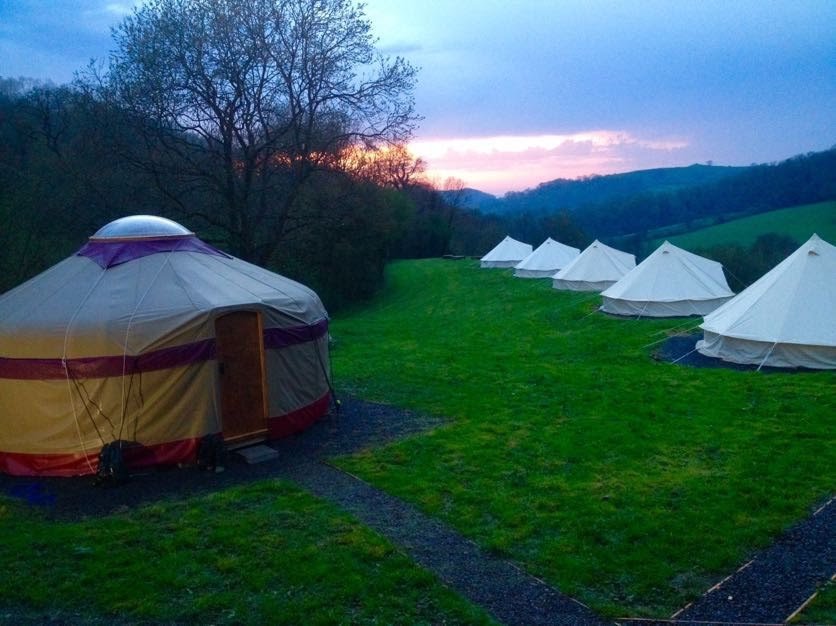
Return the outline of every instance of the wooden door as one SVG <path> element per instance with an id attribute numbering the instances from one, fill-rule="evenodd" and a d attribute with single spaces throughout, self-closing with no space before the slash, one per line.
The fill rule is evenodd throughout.
<path id="1" fill-rule="evenodd" d="M 267 399 L 262 319 L 258 312 L 240 311 L 226 314 L 216 319 L 215 324 L 219 370 L 221 405 L 221 419 L 224 441 L 232 443 L 237 441 L 263 438 L 267 431 Z"/>

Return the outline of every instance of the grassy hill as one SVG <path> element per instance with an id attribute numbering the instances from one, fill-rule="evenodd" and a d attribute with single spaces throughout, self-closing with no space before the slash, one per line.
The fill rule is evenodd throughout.
<path id="1" fill-rule="evenodd" d="M 744 217 L 724 223 L 703 228 L 668 238 L 672 243 L 689 250 L 708 247 L 721 244 L 737 244 L 748 247 L 761 235 L 768 233 L 776 233 L 788 235 L 800 244 L 807 240 L 814 232 L 830 243 L 836 242 L 836 201 L 832 201 L 776 210 L 756 215 Z M 654 242 L 653 247 L 658 246 L 664 239 L 660 238 Z"/>
<path id="2" fill-rule="evenodd" d="M 833 492 L 836 455 L 834 372 L 794 374 L 692 368 L 653 360 L 653 347 L 673 329 L 695 326 L 700 320 L 619 319 L 596 313 L 599 296 L 554 291 L 546 281 L 514 279 L 509 270 L 481 270 L 475 261 L 428 260 L 396 263 L 389 268 L 387 289 L 368 307 L 333 321 L 334 369 L 338 386 L 361 396 L 452 418 L 451 426 L 338 462 L 349 471 L 439 517 L 491 551 L 519 562 L 524 568 L 607 615 L 668 616 L 727 575 Z"/>

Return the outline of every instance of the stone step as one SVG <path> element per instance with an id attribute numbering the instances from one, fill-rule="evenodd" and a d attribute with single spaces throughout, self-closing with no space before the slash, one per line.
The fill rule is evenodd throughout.
<path id="1" fill-rule="evenodd" d="M 275 449 L 265 445 L 254 445 L 235 450 L 234 453 L 244 459 L 247 464 L 254 464 L 277 459 L 279 455 Z"/>

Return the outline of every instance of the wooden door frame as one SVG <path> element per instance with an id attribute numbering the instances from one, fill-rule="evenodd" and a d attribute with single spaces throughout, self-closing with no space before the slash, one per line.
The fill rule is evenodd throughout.
<path id="1" fill-rule="evenodd" d="M 216 338 L 218 368 L 218 390 L 220 398 L 220 423 L 225 442 L 229 444 L 245 444 L 265 439 L 267 434 L 268 398 L 266 367 L 263 333 L 263 316 L 259 310 L 240 309 L 225 312 L 215 317 L 214 322 Z M 248 359 L 244 363 L 260 371 L 260 410 L 256 407 L 256 416 L 242 418 L 235 408 L 230 409 L 230 403 L 236 404 L 240 398 L 236 392 L 230 397 L 231 382 L 229 376 L 234 375 L 236 371 L 225 362 L 224 350 L 234 346 L 224 345 L 224 341 L 218 336 L 224 334 L 218 332 L 218 323 L 225 318 L 229 321 L 234 317 L 247 320 L 248 325 L 254 318 L 256 327 L 254 331 L 249 327 L 240 335 L 247 341 L 252 342 L 256 333 L 258 346 L 256 363 Z M 243 394 L 252 406 L 259 404 L 259 400 Z M 236 432 L 236 426 L 242 426 L 243 432 Z M 227 358 L 234 357 L 227 352 Z M 241 344 L 242 349 L 246 349 L 246 345 Z M 242 323 L 238 328 L 244 328 Z M 253 348 L 253 342 L 248 347 Z M 238 422 L 233 424 L 234 419 Z"/>

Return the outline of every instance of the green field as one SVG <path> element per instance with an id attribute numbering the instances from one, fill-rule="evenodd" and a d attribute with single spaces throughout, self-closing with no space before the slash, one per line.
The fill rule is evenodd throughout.
<path id="1" fill-rule="evenodd" d="M 770 374 L 677 366 L 651 359 L 653 347 L 673 326 L 694 327 L 700 320 L 672 321 L 619 319 L 596 313 L 599 296 L 554 291 L 547 281 L 514 279 L 509 271 L 479 269 L 476 262 L 427 261 L 394 263 L 389 269 L 387 289 L 371 306 L 334 321 L 334 367 L 338 386 L 361 396 L 453 418 L 453 424 L 425 435 L 339 461 L 343 467 L 449 523 L 490 551 L 520 562 L 527 570 L 608 615 L 668 616 L 741 564 L 834 491 L 832 467 L 836 467 L 836 373 Z"/>
<path id="2" fill-rule="evenodd" d="M 389 543 L 345 514 L 285 481 L 266 481 L 251 486 L 231 488 L 209 495 L 149 505 L 135 511 L 74 522 L 48 521 L 0 497 L 0 560 L 6 573 L 0 581 L 0 623 L 118 623 L 273 624 L 437 624 L 492 624 L 485 613 L 458 597 Z"/>
<path id="3" fill-rule="evenodd" d="M 777 233 L 790 236 L 800 244 L 806 241 L 814 232 L 830 243 L 836 243 L 836 201 L 781 209 L 746 217 L 670 237 L 669 241 L 680 247 L 691 250 L 722 244 L 737 244 L 748 247 L 761 235 L 768 233 Z M 662 243 L 662 238 L 654 242 L 653 248 Z"/>
<path id="4" fill-rule="evenodd" d="M 371 304 L 332 320 L 333 361 L 337 390 L 449 418 L 450 424 L 388 446 L 335 460 L 339 465 L 453 526 L 491 552 L 506 558 L 607 615 L 666 617 L 732 571 L 832 493 L 836 451 L 836 372 L 772 374 L 682 367 L 652 359 L 653 350 L 672 328 L 692 328 L 699 320 L 622 320 L 596 313 L 599 296 L 553 291 L 548 281 L 513 279 L 510 270 L 480 270 L 476 261 L 427 261 L 398 262 L 388 267 L 386 288 Z M 51 521 L 0 496 L 0 561 L 8 573 L 0 583 L 0 621 L 96 621 L 312 624 L 385 624 L 487 623 L 490 619 L 407 558 L 401 550 L 344 513 L 284 480 L 263 482 L 75 522 Z M 809 610 L 819 620 L 836 621 L 833 593 L 827 592 Z"/>

